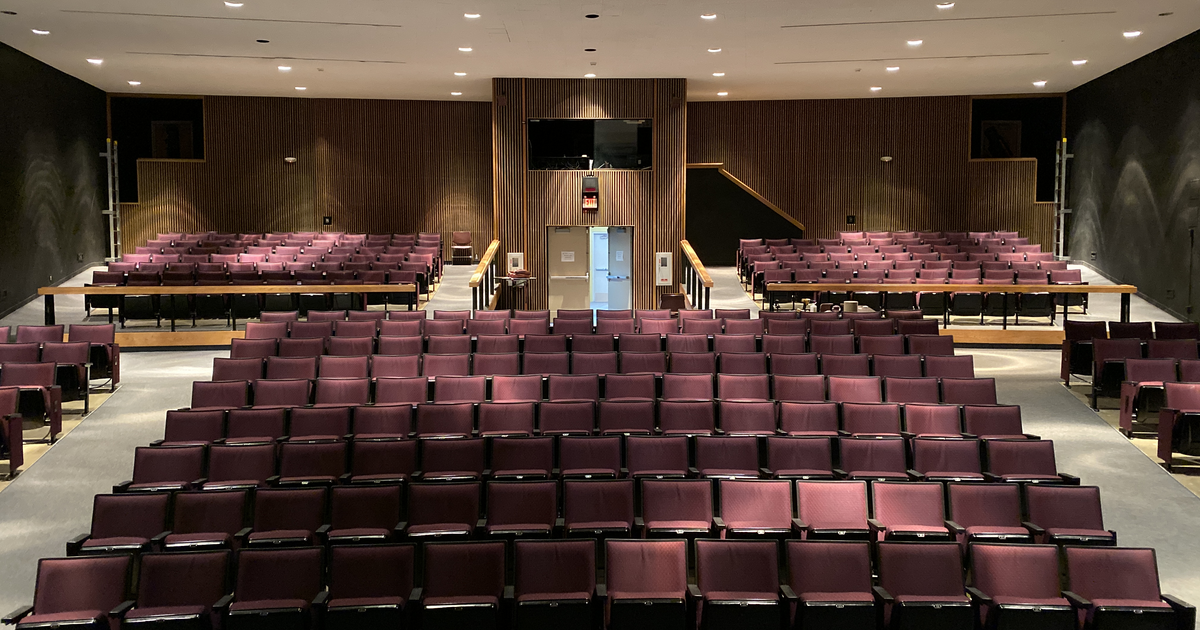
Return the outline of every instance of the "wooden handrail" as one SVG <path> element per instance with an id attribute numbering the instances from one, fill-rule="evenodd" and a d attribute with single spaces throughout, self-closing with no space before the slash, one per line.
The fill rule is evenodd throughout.
<path id="1" fill-rule="evenodd" d="M 1082 284 L 1060 285 L 1050 284 L 1028 285 L 942 284 L 863 284 L 822 282 L 824 283 L 766 283 L 766 292 L 797 292 L 814 291 L 837 292 L 878 292 L 895 293 L 928 292 L 997 293 L 1025 294 L 1030 293 L 1084 294 L 1136 294 L 1138 290 L 1134 285 L 1094 285 Z"/>
<path id="2" fill-rule="evenodd" d="M 490 266 L 499 248 L 500 244 L 500 240 L 493 240 L 481 258 L 480 262 L 475 272 L 471 277 L 469 284 L 470 288 L 476 288 L 480 286 L 487 268 Z"/>
<path id="3" fill-rule="evenodd" d="M 413 284 L 325 284 L 303 285 L 294 284 L 276 285 L 255 284 L 253 285 L 231 285 L 133 286 L 43 287 L 38 289 L 38 295 L 44 296 L 63 295 L 227 295 L 358 293 L 365 294 L 396 293 L 417 293 L 417 287 Z"/>
<path id="4" fill-rule="evenodd" d="M 702 283 L 702 286 L 706 288 L 713 288 L 713 282 L 705 267 L 692 247 L 687 240 L 682 240 L 680 244 L 683 253 L 687 258 L 691 265 L 696 271 Z"/>

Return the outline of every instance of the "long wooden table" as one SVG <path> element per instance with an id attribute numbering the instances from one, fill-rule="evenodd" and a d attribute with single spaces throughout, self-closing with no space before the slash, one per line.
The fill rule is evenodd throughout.
<path id="1" fill-rule="evenodd" d="M 782 293 L 815 292 L 819 296 L 820 292 L 852 293 L 881 293 L 886 303 L 886 293 L 944 293 L 948 297 L 950 293 L 957 293 L 1044 294 L 1048 293 L 1057 295 L 1076 294 L 1120 294 L 1120 321 L 1128 323 L 1130 315 L 1130 296 L 1138 292 L 1137 287 L 1132 285 L 1091 285 L 1087 284 L 1021 285 L 945 284 L 860 284 L 839 282 L 835 283 L 767 283 L 765 293 Z M 1008 312 L 1007 306 L 1003 314 L 1003 328 L 1007 330 Z M 1066 301 L 1064 300 L 1062 315 L 1064 322 L 1068 317 Z M 771 300 L 771 310 L 775 310 L 775 302 Z M 948 309 L 945 318 L 948 326 L 949 313 Z"/>
<path id="2" fill-rule="evenodd" d="M 407 310 L 413 310 L 417 297 L 417 286 L 413 284 L 371 285 L 348 284 L 332 285 L 263 285 L 170 286 L 141 286 L 41 287 L 37 294 L 44 297 L 45 325 L 56 324 L 55 295 L 85 295 L 139 296 L 152 295 L 166 296 L 181 295 L 232 295 L 331 294 L 353 293 L 364 294 L 413 294 Z M 175 320 L 171 319 L 171 331 L 175 332 Z"/>

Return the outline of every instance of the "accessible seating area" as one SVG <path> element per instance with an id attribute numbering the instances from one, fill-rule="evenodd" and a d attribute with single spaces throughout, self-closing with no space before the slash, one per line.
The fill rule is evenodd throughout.
<path id="1" fill-rule="evenodd" d="M 191 408 L 169 412 L 163 440 L 136 450 L 132 479 L 95 498 L 91 530 L 67 542 L 66 558 L 41 560 L 35 604 L 5 619 L 29 630 L 70 622 L 97 627 L 188 622 L 190 628 L 809 628 L 1131 627 L 1191 628 L 1195 609 L 1160 592 L 1153 550 L 1116 548 L 1116 533 L 1104 528 L 1099 490 L 1057 470 L 1052 442 L 1024 432 L 1017 406 L 996 404 L 994 380 L 973 378 L 971 363 L 953 355 L 953 341 L 925 354 L 800 354 L 810 367 L 806 374 L 771 373 L 781 355 L 763 351 L 774 335 L 746 335 L 759 356 L 748 372 L 670 372 L 677 355 L 709 356 L 724 366 L 723 333 L 466 335 L 469 319 L 441 317 L 417 325 L 453 322 L 458 333 L 405 335 L 415 354 L 287 357 L 272 355 L 215 360 L 213 375 L 237 379 L 195 382 Z M 523 368 L 541 336 L 558 345 L 573 370 L 581 355 L 608 354 L 610 369 L 520 374 L 481 370 L 481 357 L 514 355 Z M 904 360 L 906 376 L 820 374 L 830 356 Z M 339 336 L 313 336 L 303 321 L 271 329 L 291 336 L 249 340 L 280 345 L 292 339 L 332 344 Z M 430 358 L 449 356 L 466 372 L 428 374 Z M 403 359 L 420 374 L 377 375 L 391 359 Z M 573 350 L 567 345 L 595 337 L 610 345 L 608 353 Z M 440 339 L 465 339 L 467 352 L 435 354 Z M 667 350 L 675 337 L 695 337 L 696 351 Z M 921 349 L 924 337 L 893 334 L 904 350 Z M 652 343 L 659 350 L 620 351 L 621 343 Z M 849 334 L 851 348 L 862 350 L 863 338 Z M 785 343 L 814 343 L 802 332 Z M 383 345 L 388 337 L 349 337 Z"/>
<path id="2" fill-rule="evenodd" d="M 1079 270 L 1068 270 L 1065 261 L 1053 261 L 1053 256 L 1012 232 L 844 232 L 836 239 L 741 239 L 737 257 L 740 276 L 754 297 L 760 293 L 765 306 L 769 300 L 773 309 L 783 297 L 798 297 L 765 290 L 770 283 L 926 284 L 1037 285 L 1084 285 Z M 1005 294 L 980 292 L 950 294 L 948 301 L 943 293 L 932 290 L 924 292 L 890 293 L 864 292 L 824 293 L 819 300 L 838 303 L 851 298 L 876 310 L 919 310 L 928 316 L 955 315 L 984 317 L 1015 316 L 1055 318 L 1055 306 L 1086 306 L 1086 294 L 1056 296 L 1046 293 Z"/>
<path id="3" fill-rule="evenodd" d="M 94 272 L 90 286 L 208 286 L 273 284 L 294 285 L 414 284 L 428 297 L 430 287 L 440 279 L 443 265 L 441 236 L 435 233 L 379 235 L 315 232 L 311 233 L 231 234 L 161 234 L 118 262 L 110 263 L 106 272 Z M 407 303 L 417 298 L 409 294 L 373 294 L 368 298 L 352 294 L 251 295 L 87 296 L 87 309 L 107 309 L 111 320 L 114 309 L 120 312 L 121 321 L 143 319 L 205 319 L 255 319 L 264 311 L 325 310 L 331 307 L 362 309 L 371 304 Z"/>

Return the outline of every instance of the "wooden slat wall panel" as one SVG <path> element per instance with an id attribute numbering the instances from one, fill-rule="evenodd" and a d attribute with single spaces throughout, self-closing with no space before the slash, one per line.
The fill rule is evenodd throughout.
<path id="1" fill-rule="evenodd" d="M 948 229 L 953 230 L 1014 229 L 1047 248 L 1051 245 L 1052 216 L 1031 206 L 1035 193 L 1034 167 L 1002 166 L 969 160 L 970 97 L 925 97 L 921 98 L 720 102 L 689 103 L 687 114 L 687 162 L 692 163 L 723 163 L 725 169 L 804 224 L 810 237 L 827 237 L 844 230 Z M 858 217 L 855 226 L 846 226 L 846 215 Z M 894 160 L 885 164 L 879 158 L 890 155 Z"/>
<path id="2" fill-rule="evenodd" d="M 636 308 L 648 308 L 658 304 L 652 265 L 654 251 L 675 251 L 678 260 L 678 243 L 682 236 L 682 212 L 685 176 L 685 79 L 607 80 L 494 79 L 493 128 L 496 192 L 497 232 L 504 251 L 525 251 L 526 266 L 538 280 L 506 295 L 504 305 L 516 308 L 544 308 L 548 302 L 548 271 L 545 248 L 545 227 L 585 225 L 630 226 L 634 227 L 633 295 Z M 597 171 L 600 187 L 600 211 L 584 214 L 580 208 L 582 173 L 567 171 L 531 171 L 527 170 L 525 121 L 540 118 L 654 118 L 655 135 L 655 167 L 653 171 Z"/>
<path id="3" fill-rule="evenodd" d="M 333 217 L 332 230 L 386 232 L 441 231 L 448 241 L 451 230 L 471 230 L 476 244 L 485 244 L 492 239 L 493 228 L 488 105 L 484 103 L 225 97 L 205 97 L 206 160 L 202 162 L 169 162 L 149 160 L 139 161 L 139 204 L 123 206 L 123 236 L 127 250 L 160 232 L 213 230 L 232 232 L 320 230 L 323 216 Z M 283 162 L 289 156 L 298 158 L 294 165 Z"/>

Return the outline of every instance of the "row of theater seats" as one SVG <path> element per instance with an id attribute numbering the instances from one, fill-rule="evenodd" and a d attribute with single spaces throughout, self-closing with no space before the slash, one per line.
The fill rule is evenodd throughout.
<path id="1" fill-rule="evenodd" d="M 1077 628 L 1081 618 L 1098 628 L 1144 627 L 1182 629 L 1194 626 L 1195 607 L 1160 591 L 1154 550 L 1080 546 L 972 544 L 965 549 L 953 543 L 880 543 L 873 558 L 871 546 L 863 542 L 700 540 L 585 540 L 442 542 L 423 545 L 359 545 L 290 549 L 143 554 L 136 590 L 132 581 L 134 559 L 122 555 L 42 560 L 39 565 L 35 605 L 17 611 L 7 620 L 27 629 L 58 622 L 109 627 L 161 626 L 163 616 L 199 628 L 307 628 L 315 630 L 398 628 L 678 628 L 682 629 L 819 628 L 871 629 L 1008 627 Z"/>
<path id="2" fill-rule="evenodd" d="M 538 375 L 492 378 L 490 395 L 493 402 L 538 402 L 548 388 L 548 402 L 575 400 L 596 402 L 601 391 L 608 402 L 663 399 L 667 401 L 706 400 L 773 400 L 785 402 L 904 403 L 933 404 L 996 404 L 995 380 L 990 378 L 891 377 L 799 375 L 718 375 L 715 398 L 711 374 L 667 374 L 660 380 L 652 374 L 610 374 L 605 377 L 603 391 L 598 388 L 595 375 L 561 376 L 543 387 Z M 193 382 L 192 408 L 291 407 L 333 407 L 369 405 L 422 404 L 432 398 L 435 403 L 465 402 L 478 403 L 488 401 L 489 385 L 485 376 L 437 376 L 431 382 L 427 377 L 336 378 Z"/>
<path id="3" fill-rule="evenodd" d="M 203 234 L 187 234 L 175 233 L 159 234 L 153 239 L 148 240 L 145 246 L 151 253 L 200 247 L 207 249 L 224 247 L 234 249 L 253 247 L 274 249 L 278 247 L 306 249 L 314 249 L 320 252 L 335 248 L 348 249 L 416 246 L 429 247 L 441 247 L 442 237 L 437 233 L 403 234 L 353 234 L 329 232 L 257 233 L 219 233 L 211 232 Z"/>

